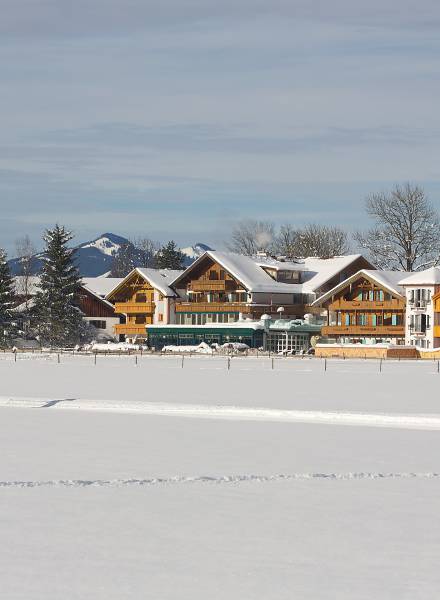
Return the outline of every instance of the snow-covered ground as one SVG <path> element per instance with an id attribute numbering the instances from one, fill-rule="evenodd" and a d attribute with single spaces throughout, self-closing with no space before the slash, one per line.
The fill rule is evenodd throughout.
<path id="1" fill-rule="evenodd" d="M 369 361 L 327 361 L 316 359 L 275 359 L 270 359 L 232 358 L 229 370 L 226 357 L 184 357 L 155 357 L 102 357 L 76 356 L 41 356 L 0 354 L 0 576 L 2 597 L 9 599 L 224 599 L 431 599 L 438 595 L 440 576 L 437 564 L 440 551 L 440 521 L 437 501 L 440 490 L 439 375 L 436 362 L 389 362 Z"/>

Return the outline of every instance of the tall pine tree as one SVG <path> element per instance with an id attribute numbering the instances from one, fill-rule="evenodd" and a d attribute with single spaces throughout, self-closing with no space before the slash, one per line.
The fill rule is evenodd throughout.
<path id="1" fill-rule="evenodd" d="M 14 305 L 15 293 L 15 288 L 13 280 L 10 273 L 6 252 L 0 248 L 0 345 L 7 346 L 14 329 L 12 309 Z"/>
<path id="2" fill-rule="evenodd" d="M 81 313 L 75 305 L 76 296 L 80 286 L 80 274 L 74 262 L 75 250 L 67 247 L 73 236 L 65 227 L 57 224 L 54 228 L 45 232 L 43 239 L 46 245 L 44 252 L 43 265 L 40 275 L 40 288 L 35 299 L 35 309 L 36 323 L 41 342 L 53 346 L 63 346 L 74 345 L 80 341 L 83 328 L 83 323 Z"/>
<path id="3" fill-rule="evenodd" d="M 159 250 L 156 257 L 157 268 L 162 269 L 171 269 L 176 270 L 183 269 L 183 264 L 184 256 L 182 252 L 177 247 L 174 241 L 170 241 Z"/>

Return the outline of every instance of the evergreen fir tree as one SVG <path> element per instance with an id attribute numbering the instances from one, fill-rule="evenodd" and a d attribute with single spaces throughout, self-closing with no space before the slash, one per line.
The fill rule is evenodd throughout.
<path id="1" fill-rule="evenodd" d="M 79 272 L 74 262 L 74 256 L 75 250 L 66 246 L 73 237 L 64 227 L 57 224 L 54 229 L 46 230 L 43 239 L 46 245 L 44 253 L 43 266 L 40 275 L 40 289 L 35 298 L 35 313 L 37 329 L 41 342 L 53 346 L 64 346 L 76 344 L 80 341 L 83 328 L 83 323 L 81 313 L 75 304 L 78 291 L 81 283 Z"/>
<path id="2" fill-rule="evenodd" d="M 15 288 L 13 280 L 11 276 L 7 260 L 7 256 L 4 250 L 0 248 L 0 345 L 6 346 L 14 330 L 13 317 L 12 309 L 14 305 L 15 293 Z"/>
<path id="3" fill-rule="evenodd" d="M 183 269 L 183 265 L 184 255 L 176 245 L 174 241 L 170 241 L 159 250 L 156 257 L 157 268 L 162 269 L 171 269 L 176 270 Z"/>

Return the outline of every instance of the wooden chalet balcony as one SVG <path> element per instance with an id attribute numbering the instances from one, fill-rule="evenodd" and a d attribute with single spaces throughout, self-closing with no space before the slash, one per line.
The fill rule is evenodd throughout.
<path id="1" fill-rule="evenodd" d="M 329 310 L 346 310 L 350 311 L 357 310 L 387 310 L 404 309 L 404 302 L 396 299 L 388 301 L 372 301 L 362 300 L 363 301 L 354 300 L 350 301 L 341 299 L 334 302 L 329 305 Z"/>
<path id="2" fill-rule="evenodd" d="M 232 289 L 230 284 L 234 284 L 233 288 L 238 286 L 231 281 L 221 280 L 201 280 L 192 282 L 188 286 L 188 290 L 196 292 L 210 292 L 208 291 L 219 292 L 224 291 L 227 289 Z"/>
<path id="3" fill-rule="evenodd" d="M 127 323 L 125 324 L 118 324 L 114 326 L 115 332 L 116 334 L 131 335 L 146 335 L 146 324 L 139 324 Z"/>
<path id="4" fill-rule="evenodd" d="M 125 314 L 152 314 L 155 310 L 155 306 L 154 302 L 144 302 L 140 303 L 134 302 L 119 302 L 115 304 L 115 312 Z"/>
<path id="5" fill-rule="evenodd" d="M 348 335 L 346 336 L 355 335 L 397 336 L 405 336 L 405 331 L 404 326 L 361 326 L 357 325 L 347 326 L 331 325 L 329 326 L 323 326 L 321 332 L 322 336 L 335 336 Z"/>
<path id="6" fill-rule="evenodd" d="M 175 308 L 176 313 L 189 312 L 195 312 L 193 313 L 201 312 L 205 313 L 232 312 L 251 313 L 251 306 L 243 303 L 237 303 L 229 302 L 219 303 L 211 302 L 207 303 L 203 302 L 182 302 L 180 303 L 176 303 Z"/>

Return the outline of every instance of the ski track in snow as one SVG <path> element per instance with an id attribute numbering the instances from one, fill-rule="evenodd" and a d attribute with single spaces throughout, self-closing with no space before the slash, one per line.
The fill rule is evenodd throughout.
<path id="1" fill-rule="evenodd" d="M 76 480 L 72 479 L 58 480 L 24 481 L 0 481 L 0 488 L 16 488 L 65 487 L 83 488 L 90 487 L 111 488 L 151 486 L 164 486 L 180 484 L 234 484 L 254 482 L 259 483 L 287 481 L 299 481 L 320 480 L 339 481 L 393 479 L 440 479 L 440 473 L 433 472 L 429 473 L 414 473 L 408 472 L 392 473 L 370 472 L 350 472 L 348 473 L 308 473 L 265 475 L 248 475 L 175 477 L 163 478 L 91 480 Z"/>
<path id="2" fill-rule="evenodd" d="M 128 400 L 123 402 L 107 400 L 93 400 L 69 398 L 54 399 L 46 398 L 0 397 L 0 407 L 19 408 L 39 408 L 53 410 L 86 410 L 149 415 L 209 419 L 221 419 L 243 421 L 256 421 L 290 423 L 318 424 L 393 428 L 406 429 L 429 430 L 440 430 L 440 415 L 406 414 L 359 413 L 316 411 L 292 410 L 269 408 L 250 408 L 238 406 L 219 406 L 145 402 Z"/>

